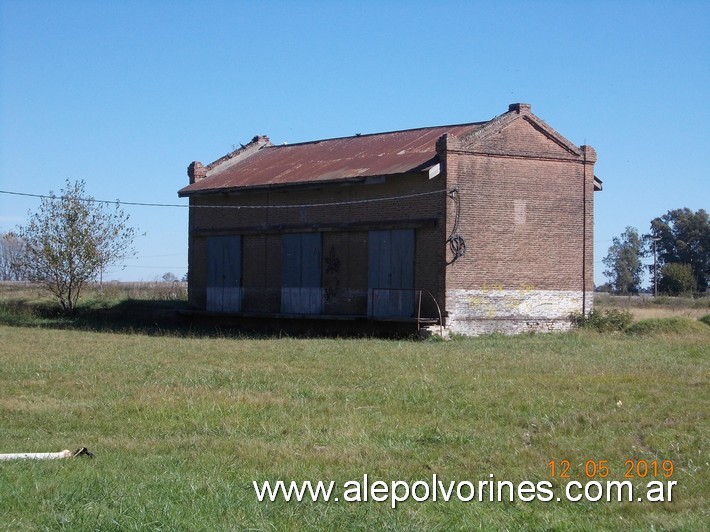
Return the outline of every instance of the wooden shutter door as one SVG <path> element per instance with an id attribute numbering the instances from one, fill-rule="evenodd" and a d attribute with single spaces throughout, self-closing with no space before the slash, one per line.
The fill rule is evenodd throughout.
<path id="1" fill-rule="evenodd" d="M 208 281 L 207 286 L 207 310 L 214 312 L 240 312 L 242 308 L 242 290 L 241 286 L 242 268 L 242 249 L 240 236 L 216 236 L 207 238 Z"/>
<path id="2" fill-rule="evenodd" d="M 374 317 L 411 317 L 414 313 L 414 276 L 414 256 L 415 234 L 414 229 L 369 231 L 368 280 L 369 291 L 368 302 L 368 310 Z"/>
<path id="3" fill-rule="evenodd" d="M 285 313 L 308 314 L 320 314 L 322 310 L 322 243 L 321 234 L 317 232 L 303 233 L 285 234 L 282 238 L 282 285 L 281 310 Z"/>

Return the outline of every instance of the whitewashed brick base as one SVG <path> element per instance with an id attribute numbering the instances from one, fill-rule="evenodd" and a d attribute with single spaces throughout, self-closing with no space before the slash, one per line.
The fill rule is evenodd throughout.
<path id="1" fill-rule="evenodd" d="M 447 327 L 451 332 L 473 336 L 492 333 L 516 334 L 528 332 L 546 332 L 570 330 L 571 324 L 570 315 L 582 313 L 582 292 L 525 289 L 511 290 L 493 288 L 480 290 L 447 290 L 447 308 L 448 312 Z M 587 292 L 585 313 L 592 309 L 593 292 Z"/>

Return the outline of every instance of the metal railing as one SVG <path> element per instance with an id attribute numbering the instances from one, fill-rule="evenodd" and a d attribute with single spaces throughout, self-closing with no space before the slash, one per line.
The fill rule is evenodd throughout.
<path id="1" fill-rule="evenodd" d="M 372 319 L 393 318 L 416 318 L 417 331 L 421 330 L 421 325 L 431 319 L 436 319 L 439 326 L 441 334 L 443 334 L 443 319 L 440 306 L 431 292 L 425 289 L 417 288 L 371 288 L 368 304 L 368 317 Z M 427 295 L 433 302 L 436 308 L 438 317 L 429 318 L 422 316 L 422 301 L 423 295 Z M 406 314 L 408 307 L 412 312 Z M 395 299 L 390 296 L 396 294 Z M 407 296 L 412 296 L 410 301 Z"/>

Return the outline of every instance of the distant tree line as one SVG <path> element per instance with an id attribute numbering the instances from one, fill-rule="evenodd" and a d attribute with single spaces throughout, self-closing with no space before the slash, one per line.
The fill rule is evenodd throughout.
<path id="1" fill-rule="evenodd" d="M 662 216 L 651 220 L 649 233 L 640 235 L 636 228 L 628 226 L 620 236 L 614 238 L 603 263 L 606 267 L 604 274 L 610 281 L 608 286 L 612 292 L 624 295 L 640 293 L 644 268 L 647 268 L 651 276 L 651 289 L 655 289 L 654 280 L 659 293 L 669 295 L 691 294 L 698 292 L 707 293 L 710 282 L 710 220 L 707 212 L 702 209 L 695 212 L 687 208 L 669 210 Z M 653 257 L 656 261 L 646 267 L 641 260 L 646 257 Z"/>

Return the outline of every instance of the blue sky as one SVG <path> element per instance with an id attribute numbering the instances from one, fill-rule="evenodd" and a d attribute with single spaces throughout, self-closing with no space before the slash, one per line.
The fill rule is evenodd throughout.
<path id="1" fill-rule="evenodd" d="M 97 198 L 141 202 L 187 204 L 175 192 L 187 183 L 186 167 L 193 159 L 208 163 L 259 134 L 266 134 L 276 143 L 489 119 L 506 111 L 510 102 L 530 102 L 533 112 L 575 144 L 591 144 L 599 155 L 595 173 L 604 181 L 604 190 L 595 197 L 595 281 L 604 282 L 602 261 L 612 240 L 630 224 L 645 233 L 652 218 L 674 208 L 710 209 L 710 182 L 705 157 L 710 151 L 710 1 L 527 2 L 309 1 L 289 2 L 145 1 L 64 1 L 0 0 L 0 189 L 41 194 L 61 189 L 66 179 L 85 179 L 87 192 Z M 187 209 L 125 207 L 144 236 L 135 241 L 139 256 L 105 275 L 108 279 L 151 280 L 169 271 L 181 276 L 187 269 Z M 14 229 L 39 200 L 0 194 L 0 232 Z"/>

